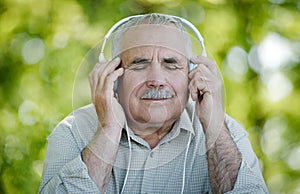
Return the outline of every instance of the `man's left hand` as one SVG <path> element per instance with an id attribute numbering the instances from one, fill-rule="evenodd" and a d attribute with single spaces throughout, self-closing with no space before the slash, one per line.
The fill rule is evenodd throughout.
<path id="1" fill-rule="evenodd" d="M 220 78 L 217 66 L 214 61 L 202 56 L 199 56 L 191 58 L 191 62 L 197 65 L 189 74 L 190 83 L 189 88 L 191 95 L 192 99 L 197 102 L 197 108 L 196 112 L 203 126 L 203 129 L 206 134 L 207 130 L 211 132 L 219 129 L 224 124 L 224 120 L 225 116 L 222 104 L 222 81 Z"/>

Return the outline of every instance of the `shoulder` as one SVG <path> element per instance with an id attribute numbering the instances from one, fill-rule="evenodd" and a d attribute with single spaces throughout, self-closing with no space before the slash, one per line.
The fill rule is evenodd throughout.
<path id="1" fill-rule="evenodd" d="M 235 142 L 236 142 L 240 139 L 244 137 L 247 137 L 248 135 L 247 131 L 243 128 L 241 124 L 230 116 L 228 115 L 227 114 L 225 119 L 228 130 L 229 130 L 232 137 Z"/>
<path id="2" fill-rule="evenodd" d="M 58 124 L 50 135 L 49 138 L 56 136 L 56 137 L 71 136 L 77 140 L 78 141 L 85 143 L 90 141 L 97 129 L 97 123 L 98 121 L 96 112 L 93 103 L 88 105 L 80 108 L 76 110 L 75 110 L 66 117 Z"/>
<path id="3" fill-rule="evenodd" d="M 70 115 L 71 116 L 74 118 L 74 122 L 78 124 L 96 125 L 97 125 L 97 116 L 95 108 L 93 104 L 89 104 L 89 105 L 84 106 L 78 109 L 73 111 Z"/>

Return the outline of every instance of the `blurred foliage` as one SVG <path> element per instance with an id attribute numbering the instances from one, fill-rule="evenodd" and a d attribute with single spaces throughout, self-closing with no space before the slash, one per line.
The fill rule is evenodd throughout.
<path id="1" fill-rule="evenodd" d="M 60 120 L 73 110 L 72 102 L 77 95 L 88 96 L 89 88 L 83 85 L 82 90 L 74 92 L 73 87 L 83 59 L 90 50 L 103 39 L 104 33 L 121 18 L 134 14 L 153 12 L 159 12 L 181 16 L 193 22 L 201 31 L 210 54 L 218 63 L 224 80 L 226 97 L 225 104 L 227 113 L 239 121 L 247 130 L 254 149 L 261 162 L 264 177 L 271 193 L 300 193 L 300 91 L 300 2 L 296 0 L 232 0 L 177 0 L 100 0 L 0 0 L 0 168 L 0 193 L 37 193 L 40 182 L 46 145 L 46 138 Z"/>

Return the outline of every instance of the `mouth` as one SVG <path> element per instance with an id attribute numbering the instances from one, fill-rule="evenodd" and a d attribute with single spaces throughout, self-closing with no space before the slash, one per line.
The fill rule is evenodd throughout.
<path id="1" fill-rule="evenodd" d="M 159 101 L 171 99 L 169 98 L 140 98 L 143 100 L 155 101 Z"/>
<path id="2" fill-rule="evenodd" d="M 141 98 L 143 100 L 145 100 L 158 101 L 171 99 L 173 97 L 169 91 L 162 89 L 155 89 L 151 88 L 150 90 L 149 88 Z"/>

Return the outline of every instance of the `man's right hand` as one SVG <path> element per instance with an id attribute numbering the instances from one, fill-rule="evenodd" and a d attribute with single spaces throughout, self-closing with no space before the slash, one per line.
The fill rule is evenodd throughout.
<path id="1" fill-rule="evenodd" d="M 93 69 L 89 75 L 89 79 L 91 90 L 92 101 L 95 107 L 98 117 L 98 125 L 102 128 L 107 128 L 114 127 L 123 128 L 125 120 L 125 115 L 122 107 L 114 96 L 114 92 L 113 89 L 114 85 L 114 81 L 118 79 L 119 76 L 123 75 L 125 69 L 121 68 L 114 70 L 120 65 L 120 59 L 119 57 L 111 61 L 106 60 L 106 59 L 99 62 L 95 65 Z"/>

